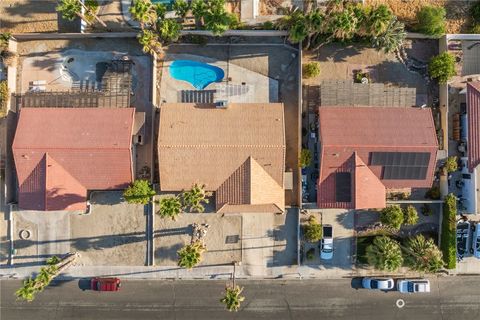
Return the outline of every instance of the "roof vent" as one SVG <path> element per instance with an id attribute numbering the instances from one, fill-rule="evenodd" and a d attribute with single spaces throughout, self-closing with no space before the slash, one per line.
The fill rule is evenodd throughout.
<path id="1" fill-rule="evenodd" d="M 216 108 L 219 109 L 227 109 L 228 107 L 228 101 L 226 100 L 220 100 L 215 103 Z"/>

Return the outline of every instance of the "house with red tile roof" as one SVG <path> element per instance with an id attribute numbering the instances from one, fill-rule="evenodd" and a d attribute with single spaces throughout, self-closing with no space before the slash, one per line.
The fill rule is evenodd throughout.
<path id="1" fill-rule="evenodd" d="M 226 108 L 213 105 L 200 105 L 188 103 L 170 103 L 162 105 L 160 112 L 160 126 L 158 138 L 159 178 L 161 191 L 180 191 L 190 189 L 193 184 L 205 185 L 206 190 L 214 193 L 216 211 L 224 213 L 257 212 L 267 212 L 280 213 L 284 212 L 285 193 L 284 188 L 285 160 L 285 129 L 283 103 L 230 103 Z"/>
<path id="2" fill-rule="evenodd" d="M 334 208 L 355 209 L 384 208 L 386 204 L 386 193 L 388 189 L 427 188 L 432 186 L 438 144 L 431 109 L 396 107 L 338 107 L 320 106 L 319 111 L 319 127 L 320 169 L 317 190 L 317 204 L 319 208 Z"/>
<path id="3" fill-rule="evenodd" d="M 18 123 L 12 147 L 18 183 L 18 205 L 19 209 L 44 211 L 59 210 L 86 210 L 87 192 L 95 190 L 110 190 L 123 189 L 131 183 L 134 177 L 133 172 L 132 137 L 134 133 L 135 108 L 21 108 Z"/>

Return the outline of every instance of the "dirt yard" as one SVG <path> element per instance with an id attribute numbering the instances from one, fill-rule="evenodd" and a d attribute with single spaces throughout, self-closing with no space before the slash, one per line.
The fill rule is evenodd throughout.
<path id="1" fill-rule="evenodd" d="M 58 30 L 57 12 L 54 10 L 57 4 L 57 0 L 0 0 L 0 32 L 22 33 L 35 32 L 57 32 Z"/>
<path id="2" fill-rule="evenodd" d="M 98 192 L 91 196 L 92 209 L 90 214 L 86 215 L 73 215 L 70 217 L 71 233 L 71 250 L 80 252 L 81 256 L 78 264 L 85 265 L 93 265 L 98 266 L 102 265 L 117 266 L 140 266 L 145 265 L 146 255 L 146 221 L 143 205 L 133 205 L 121 201 L 121 192 Z"/>
<path id="3" fill-rule="evenodd" d="M 466 1 L 448 0 L 410 0 L 406 1 L 394 0 L 366 0 L 365 3 L 374 5 L 385 4 L 389 5 L 396 16 L 398 16 L 400 20 L 411 26 L 415 25 L 416 14 L 421 7 L 428 5 L 445 6 L 447 13 L 447 33 L 468 33 L 469 25 L 468 17 L 469 13 L 470 3 Z"/>
<path id="4" fill-rule="evenodd" d="M 192 233 L 192 223 L 195 222 L 201 224 L 207 223 L 209 226 L 205 240 L 207 250 L 203 255 L 202 261 L 200 265 L 208 265 L 229 264 L 233 261 L 242 261 L 242 217 L 235 215 L 227 215 L 223 217 L 219 214 L 211 213 L 184 213 L 175 221 L 168 219 L 164 219 L 157 215 L 155 217 L 154 243 L 155 247 L 155 264 L 159 266 L 177 266 L 177 251 L 190 242 Z"/>

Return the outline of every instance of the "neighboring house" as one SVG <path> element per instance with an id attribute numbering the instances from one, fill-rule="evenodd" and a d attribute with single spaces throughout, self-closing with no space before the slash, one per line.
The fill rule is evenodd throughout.
<path id="1" fill-rule="evenodd" d="M 285 131 L 283 104 L 275 103 L 251 104 L 229 104 L 225 107 L 216 107 L 212 105 L 202 105 L 180 103 L 162 105 L 160 112 L 160 125 L 158 142 L 160 191 L 180 191 L 190 189 L 194 183 L 205 185 L 205 190 L 214 192 L 216 211 L 225 213 L 242 212 L 271 212 L 280 213 L 284 211 Z"/>
<path id="2" fill-rule="evenodd" d="M 18 205 L 19 209 L 48 211 L 53 210 L 85 210 L 88 192 L 94 190 L 106 190 L 123 189 L 133 181 L 134 166 L 132 161 L 135 157 L 132 147 L 132 137 L 141 126 L 137 123 L 134 129 L 135 109 L 131 108 L 21 108 L 18 123 L 12 148 L 18 180 Z"/>
<path id="3" fill-rule="evenodd" d="M 427 188 L 432 185 L 438 147 L 436 133 L 431 108 L 353 107 L 335 107 L 321 106 L 319 110 L 320 166 L 317 194 L 317 203 L 319 208 L 336 208 L 355 209 L 384 208 L 386 204 L 386 189 Z"/>
<path id="4" fill-rule="evenodd" d="M 461 178 L 462 184 L 459 211 L 467 213 L 477 213 L 479 199 L 480 195 L 478 191 L 478 184 L 480 171 L 478 167 L 480 163 L 480 82 L 467 82 L 466 95 L 466 124 L 467 128 L 466 133 L 466 145 L 467 157 L 461 158 L 462 162 L 461 168 L 462 172 Z"/>

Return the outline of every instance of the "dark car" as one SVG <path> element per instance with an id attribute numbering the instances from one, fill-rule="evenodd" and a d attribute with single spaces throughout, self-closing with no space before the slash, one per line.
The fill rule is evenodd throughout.
<path id="1" fill-rule="evenodd" d="M 119 278 L 102 278 L 96 277 L 91 279 L 91 289 L 95 291 L 117 291 L 119 290 L 121 286 L 121 282 Z"/>

